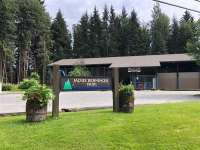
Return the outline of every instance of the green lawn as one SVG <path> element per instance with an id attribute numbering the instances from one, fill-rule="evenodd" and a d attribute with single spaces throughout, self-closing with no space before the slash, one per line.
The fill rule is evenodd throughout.
<path id="1" fill-rule="evenodd" d="M 60 150 L 64 149 L 69 150 L 200 150 L 200 103 L 196 102 L 192 102 L 190 103 L 168 104 L 158 105 L 140 106 L 136 108 L 135 113 L 131 114 L 114 113 L 110 110 L 102 110 L 68 113 L 62 113 L 59 119 L 52 119 L 50 118 L 46 121 L 42 123 L 28 123 L 24 122 L 25 116 L 9 117 L 4 117 L 0 118 L 0 149 L 5 150 L 15 149 L 20 150 L 26 150 L 30 149 L 35 150 Z"/>

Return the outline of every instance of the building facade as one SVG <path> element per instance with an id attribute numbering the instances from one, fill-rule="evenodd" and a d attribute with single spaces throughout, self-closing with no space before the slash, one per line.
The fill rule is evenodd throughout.
<path id="1" fill-rule="evenodd" d="M 186 54 L 168 54 L 166 55 L 153 55 L 137 56 L 117 57 L 95 58 L 73 59 L 64 59 L 56 62 L 50 65 L 56 65 L 54 64 L 60 65 L 63 73 L 66 77 L 69 73 L 73 68 L 73 67 L 78 65 L 82 66 L 86 66 L 94 77 L 111 77 L 112 73 L 111 72 L 112 68 L 119 68 L 119 77 L 121 82 L 125 84 L 133 84 L 137 90 L 143 90 L 159 89 L 164 90 L 196 90 L 200 89 L 200 68 L 192 57 Z"/>

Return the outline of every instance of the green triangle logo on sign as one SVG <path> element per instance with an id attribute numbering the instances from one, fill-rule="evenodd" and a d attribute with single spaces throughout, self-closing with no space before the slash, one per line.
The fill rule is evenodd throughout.
<path id="1" fill-rule="evenodd" d="M 69 80 L 69 78 L 64 84 L 64 90 L 72 90 L 72 86 Z"/>

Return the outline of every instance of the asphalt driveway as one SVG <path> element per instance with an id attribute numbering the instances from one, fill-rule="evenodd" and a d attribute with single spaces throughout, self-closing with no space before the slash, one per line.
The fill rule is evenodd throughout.
<path id="1" fill-rule="evenodd" d="M 65 108 L 75 108 L 96 107 L 112 107 L 112 92 L 110 91 L 93 91 L 89 92 L 62 92 L 60 95 L 60 109 Z M 171 103 L 175 102 L 192 101 L 200 101 L 200 91 L 137 91 L 135 92 L 136 102 L 135 100 L 136 105 L 141 104 L 152 104 Z M 4 93 L 0 94 L 0 113 L 10 113 L 21 112 L 25 112 L 25 103 L 22 99 L 22 94 L 9 94 Z M 48 111 L 51 111 L 51 104 L 49 104 L 48 109 Z"/>

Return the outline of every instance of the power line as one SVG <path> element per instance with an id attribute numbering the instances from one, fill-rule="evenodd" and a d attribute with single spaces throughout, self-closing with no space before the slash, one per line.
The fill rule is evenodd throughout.
<path id="1" fill-rule="evenodd" d="M 200 2 L 200 0 L 193 0 L 199 2 Z"/>
<path id="2" fill-rule="evenodd" d="M 189 10 L 200 14 L 200 11 L 192 9 L 185 7 L 174 4 L 173 4 L 166 2 L 158 0 L 152 0 L 156 2 L 157 2 L 168 5 L 172 6 L 183 9 Z M 199 1 L 200 3 L 200 0 L 196 0 L 194 1 Z"/>

